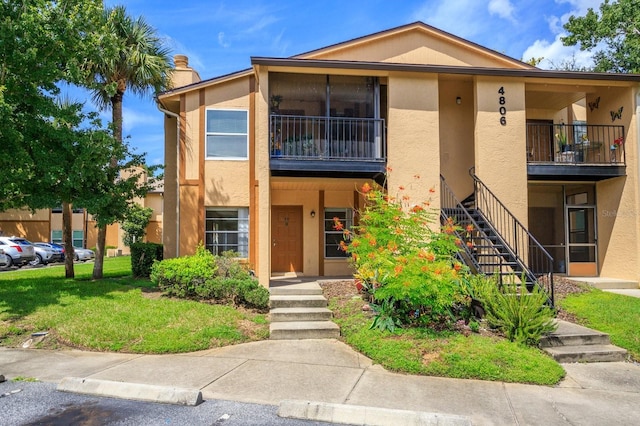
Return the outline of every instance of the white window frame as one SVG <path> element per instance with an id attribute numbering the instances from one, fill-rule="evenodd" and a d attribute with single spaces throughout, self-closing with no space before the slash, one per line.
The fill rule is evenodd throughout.
<path id="1" fill-rule="evenodd" d="M 334 256 L 327 256 L 327 235 L 335 235 L 339 234 L 342 238 L 343 230 L 337 230 L 333 229 L 333 218 L 336 217 L 336 213 L 343 213 L 346 219 L 342 221 L 344 228 L 350 230 L 353 225 L 353 208 L 325 208 L 324 211 L 323 219 L 325 223 L 323 235 L 323 239 L 324 243 L 323 248 L 323 255 L 325 259 L 345 259 L 350 256 L 344 252 L 336 251 L 338 255 Z M 339 250 L 337 246 L 335 250 Z"/>
<path id="2" fill-rule="evenodd" d="M 207 207 L 205 213 L 205 231 L 204 240 L 205 248 L 209 250 L 214 254 L 219 254 L 216 250 L 218 246 L 227 244 L 218 242 L 213 244 L 209 244 L 207 236 L 212 233 L 214 241 L 216 238 L 216 234 L 226 235 L 229 234 L 238 234 L 237 252 L 240 253 L 240 258 L 248 258 L 249 246 L 249 207 L 243 207 L 234 208 L 224 207 Z M 229 231 L 225 230 L 217 231 L 207 231 L 207 221 L 210 220 L 214 221 L 216 219 L 208 219 L 206 213 L 210 211 L 221 211 L 228 212 L 232 211 L 236 212 L 236 216 L 235 221 L 237 225 L 235 231 Z M 225 220 L 235 220 L 230 218 Z"/>
<path id="3" fill-rule="evenodd" d="M 249 111 L 246 109 L 235 109 L 213 108 L 207 108 L 205 112 L 205 157 L 207 160 L 228 161 L 228 160 L 235 161 L 247 161 L 249 154 Z M 228 111 L 241 113 L 245 113 L 246 129 L 245 133 L 234 133 L 210 132 L 208 128 L 209 121 L 208 116 L 209 111 Z M 240 136 L 245 136 L 246 150 L 246 156 L 217 156 L 209 154 L 208 136 Z"/>

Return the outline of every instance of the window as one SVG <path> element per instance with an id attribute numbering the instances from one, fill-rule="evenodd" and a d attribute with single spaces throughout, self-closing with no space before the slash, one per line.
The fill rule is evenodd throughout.
<path id="1" fill-rule="evenodd" d="M 334 218 L 338 217 L 346 229 L 351 229 L 353 222 L 353 214 L 351 209 L 343 208 L 330 208 L 325 210 L 324 214 L 325 244 L 325 258 L 345 258 L 349 256 L 348 253 L 340 249 L 340 242 L 344 240 L 343 231 L 334 229 Z"/>
<path id="2" fill-rule="evenodd" d="M 58 244 L 62 244 L 62 238 L 63 234 L 62 230 L 52 230 L 51 233 L 51 242 Z"/>
<path id="3" fill-rule="evenodd" d="M 209 209 L 206 211 L 205 236 L 205 248 L 209 249 L 213 254 L 218 255 L 225 251 L 234 251 L 240 253 L 240 257 L 248 258 L 248 243 L 249 239 L 248 230 L 249 226 L 248 219 L 248 208 L 229 209 L 225 208 L 219 209 Z"/>
<path id="4" fill-rule="evenodd" d="M 206 158 L 246 159 L 248 151 L 248 111 L 244 110 L 207 110 L 206 115 Z"/>
<path id="5" fill-rule="evenodd" d="M 81 230 L 73 230 L 72 233 L 72 243 L 73 247 L 78 248 L 83 248 L 84 246 L 84 232 Z"/>
<path id="6" fill-rule="evenodd" d="M 84 232 L 81 230 L 72 230 L 72 243 L 73 247 L 80 248 L 84 248 Z M 51 230 L 51 242 L 58 244 L 63 244 L 63 230 Z"/>

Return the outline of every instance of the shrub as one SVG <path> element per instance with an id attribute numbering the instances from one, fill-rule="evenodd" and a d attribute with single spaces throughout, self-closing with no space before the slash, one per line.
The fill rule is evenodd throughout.
<path id="1" fill-rule="evenodd" d="M 202 246 L 199 246 L 195 255 L 163 260 L 154 264 L 151 271 L 150 278 L 163 291 L 168 295 L 184 298 L 193 298 L 197 296 L 196 289 L 214 276 L 217 268 L 212 254 Z"/>
<path id="2" fill-rule="evenodd" d="M 135 243 L 131 245 L 131 263 L 133 276 L 137 278 L 149 278 L 151 273 L 151 269 L 154 263 L 154 262 L 163 260 L 163 245 L 154 243 Z"/>
<path id="3" fill-rule="evenodd" d="M 214 256 L 200 245 L 195 255 L 174 259 L 167 259 L 155 264 L 152 268 L 151 279 L 168 295 L 178 297 L 212 301 L 219 304 L 243 305 L 258 309 L 267 309 L 269 301 L 269 291 L 260 285 L 256 279 L 252 277 L 248 267 L 236 259 L 237 253 L 231 252 L 226 252 L 221 256 Z"/>
<path id="4" fill-rule="evenodd" d="M 487 278 L 475 281 L 476 286 L 475 293 L 480 300 L 485 311 L 486 318 L 490 325 L 502 331 L 509 340 L 533 346 L 537 345 L 542 335 L 554 331 L 557 326 L 553 321 L 555 313 L 547 304 L 547 294 L 536 286 L 529 293 L 524 286 L 518 284 L 515 276 L 511 276 L 508 283 L 498 285 L 496 278 Z"/>
<path id="5" fill-rule="evenodd" d="M 343 230 L 344 240 L 341 244 L 342 249 L 349 252 L 358 278 L 372 295 L 377 314 L 373 327 L 392 330 L 399 324 L 428 324 L 447 320 L 454 304 L 461 296 L 459 278 L 465 267 L 454 258 L 462 242 L 454 236 L 458 229 L 450 218 L 441 231 L 435 223 L 439 213 L 429 207 L 429 201 L 413 206 L 401 186 L 398 190 L 400 195 L 397 199 L 388 195 L 380 187 L 366 184 L 360 190 L 366 200 L 365 208 L 360 213 L 360 223 L 351 231 L 345 229 L 338 218 L 334 218 L 334 229 Z"/>

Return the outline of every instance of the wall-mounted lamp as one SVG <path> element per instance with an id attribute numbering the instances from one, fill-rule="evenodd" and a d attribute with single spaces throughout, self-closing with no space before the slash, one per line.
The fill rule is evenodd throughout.
<path id="1" fill-rule="evenodd" d="M 456 104 L 460 105 L 461 103 L 461 97 L 459 96 L 457 97 L 456 98 Z"/>
<path id="2" fill-rule="evenodd" d="M 310 214 L 311 218 L 314 218 L 316 214 L 315 210 L 311 210 Z"/>

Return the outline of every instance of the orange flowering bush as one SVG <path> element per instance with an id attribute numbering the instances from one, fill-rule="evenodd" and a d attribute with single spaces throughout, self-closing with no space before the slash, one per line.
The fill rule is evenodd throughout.
<path id="1" fill-rule="evenodd" d="M 392 330 L 397 325 L 418 324 L 430 324 L 448 317 L 452 306 L 462 299 L 459 282 L 461 274 L 465 273 L 465 268 L 456 258 L 460 243 L 456 244 L 456 226 L 451 219 L 441 228 L 437 225 L 438 214 L 426 201 L 420 204 L 410 204 L 410 197 L 404 193 L 404 188 L 399 188 L 399 195 L 396 199 L 385 193 L 382 187 L 365 184 L 361 192 L 366 200 L 365 207 L 359 213 L 359 222 L 352 231 L 344 234 L 344 249 L 349 252 L 358 278 L 371 294 L 374 309 L 377 315 L 372 326 Z M 339 220 L 335 220 L 335 229 L 343 229 Z M 381 315 L 386 317 L 383 322 Z"/>

